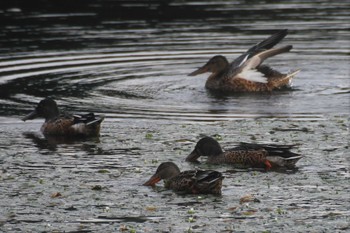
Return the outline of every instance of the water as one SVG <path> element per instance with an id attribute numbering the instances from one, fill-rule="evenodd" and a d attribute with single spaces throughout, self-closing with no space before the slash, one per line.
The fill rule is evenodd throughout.
<path id="1" fill-rule="evenodd" d="M 26 4 L 15 6 L 8 3 L 0 12 L 0 162 L 1 166 L 0 231 L 8 232 L 53 231 L 92 231 L 183 232 L 191 229 L 195 232 L 243 232 L 247 231 L 334 232 L 348 231 L 350 211 L 349 186 L 349 110 L 350 106 L 349 31 L 349 4 L 324 1 L 290 1 L 286 4 L 260 1 L 186 1 L 157 2 L 99 1 L 81 3 L 77 1 L 65 7 L 53 2 L 37 6 Z M 279 172 L 235 171 L 230 167 L 209 167 L 224 172 L 225 177 L 222 197 L 206 196 L 182 196 L 163 189 L 161 183 L 156 190 L 141 186 L 155 170 L 159 163 L 170 160 L 176 162 L 183 170 L 195 168 L 184 160 L 202 135 L 220 136 L 222 145 L 227 148 L 240 141 L 257 142 L 298 143 L 300 147 L 295 151 L 306 156 L 297 164 L 300 169 L 292 173 Z M 283 72 L 302 69 L 293 82 L 293 90 L 267 94 L 219 96 L 207 91 L 203 86 L 208 74 L 192 77 L 186 76 L 216 54 L 225 55 L 231 60 L 278 29 L 287 28 L 291 31 L 281 44 L 295 46 L 291 52 L 268 60 L 267 64 Z M 42 119 L 24 123 L 19 120 L 45 96 L 54 96 L 62 110 L 73 112 L 93 112 L 105 114 L 100 138 L 80 141 L 58 141 L 54 138 L 44 138 L 39 132 Z M 261 201 L 240 204 L 240 198 L 252 194 Z M 193 215 L 187 211 L 194 207 Z M 209 168 L 203 163 L 200 168 Z"/>

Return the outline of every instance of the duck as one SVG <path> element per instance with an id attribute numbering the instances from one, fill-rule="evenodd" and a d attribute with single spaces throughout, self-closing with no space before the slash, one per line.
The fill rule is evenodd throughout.
<path id="1" fill-rule="evenodd" d="M 218 91 L 226 93 L 259 92 L 269 92 L 282 89 L 290 88 L 291 82 L 293 78 L 300 70 L 296 70 L 286 74 L 284 74 L 266 65 L 261 64 L 267 59 L 280 54 L 289 52 L 293 48 L 292 44 L 277 48 L 272 48 L 277 44 L 288 34 L 288 29 L 284 29 L 277 32 L 261 42 L 256 44 L 230 63 L 225 56 L 217 55 L 213 57 L 203 66 L 192 72 L 187 76 L 195 76 L 203 73 L 210 72 L 211 74 L 208 78 L 205 85 L 206 88 L 213 91 Z"/>
<path id="2" fill-rule="evenodd" d="M 207 156 L 207 163 L 212 164 L 230 164 L 238 167 L 251 168 L 264 168 L 265 170 L 269 170 L 273 168 L 281 168 L 294 169 L 297 162 L 304 156 L 290 151 L 295 145 L 260 144 L 250 143 L 245 143 L 241 142 L 240 145 L 229 150 L 223 151 L 220 144 L 212 137 L 202 137 L 197 143 L 193 151 L 187 156 L 186 161 L 191 162 L 199 162 L 197 159 L 201 156 Z"/>
<path id="3" fill-rule="evenodd" d="M 44 118 L 45 121 L 41 127 L 41 132 L 46 136 L 53 136 L 76 137 L 92 137 L 99 136 L 101 123 L 104 119 L 104 115 L 95 115 L 94 113 L 80 114 L 71 115 L 69 114 L 60 114 L 56 101 L 54 99 L 47 97 L 39 102 L 35 109 L 26 116 L 22 118 L 23 121 L 30 120 L 37 118 Z"/>
<path id="4" fill-rule="evenodd" d="M 178 192 L 190 194 L 211 194 L 220 195 L 222 187 L 222 181 L 225 177 L 220 172 L 212 170 L 189 170 L 181 172 L 179 168 L 175 163 L 171 162 L 162 162 L 158 167 L 155 173 L 148 181 L 143 184 L 146 186 L 153 186 L 161 180 L 165 181 L 164 187 L 172 190 Z"/>

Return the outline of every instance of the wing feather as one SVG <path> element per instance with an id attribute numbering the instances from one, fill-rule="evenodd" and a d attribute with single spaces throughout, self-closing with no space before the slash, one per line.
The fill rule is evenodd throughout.
<path id="1" fill-rule="evenodd" d="M 239 78 L 254 82 L 263 83 L 268 83 L 267 77 L 265 77 L 263 73 L 260 72 L 255 69 L 245 69 L 247 70 L 243 70 L 238 76 L 237 74 L 237 78 Z"/>

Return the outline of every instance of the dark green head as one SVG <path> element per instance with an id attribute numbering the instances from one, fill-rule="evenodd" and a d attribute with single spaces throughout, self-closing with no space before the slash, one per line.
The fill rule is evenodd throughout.
<path id="1" fill-rule="evenodd" d="M 219 155 L 223 153 L 223 151 L 220 145 L 214 138 L 209 137 L 205 137 L 201 139 L 197 142 L 197 143 L 194 150 L 191 153 L 186 159 L 186 161 L 193 162 L 197 162 L 197 159 L 201 156 L 215 156 Z"/>
<path id="2" fill-rule="evenodd" d="M 48 120 L 56 117 L 59 115 L 59 111 L 56 103 L 53 99 L 49 98 L 44 98 L 46 99 L 41 100 L 37 106 L 33 111 L 23 118 L 21 119 L 24 121 L 34 119 L 39 117 L 43 118 L 47 121 Z"/>

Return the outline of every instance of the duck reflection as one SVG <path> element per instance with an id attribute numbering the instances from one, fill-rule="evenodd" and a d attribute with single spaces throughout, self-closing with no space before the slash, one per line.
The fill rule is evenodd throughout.
<path id="1" fill-rule="evenodd" d="M 93 152 L 97 151 L 101 152 L 101 148 L 98 148 L 96 144 L 100 143 L 100 141 L 99 137 L 81 138 L 72 138 L 61 136 L 44 135 L 40 133 L 36 132 L 24 132 L 23 134 L 25 138 L 32 140 L 34 145 L 41 150 L 47 149 L 48 150 L 52 151 L 56 151 L 58 146 L 61 145 L 77 145 L 82 147 L 80 148 L 87 152 Z"/>

